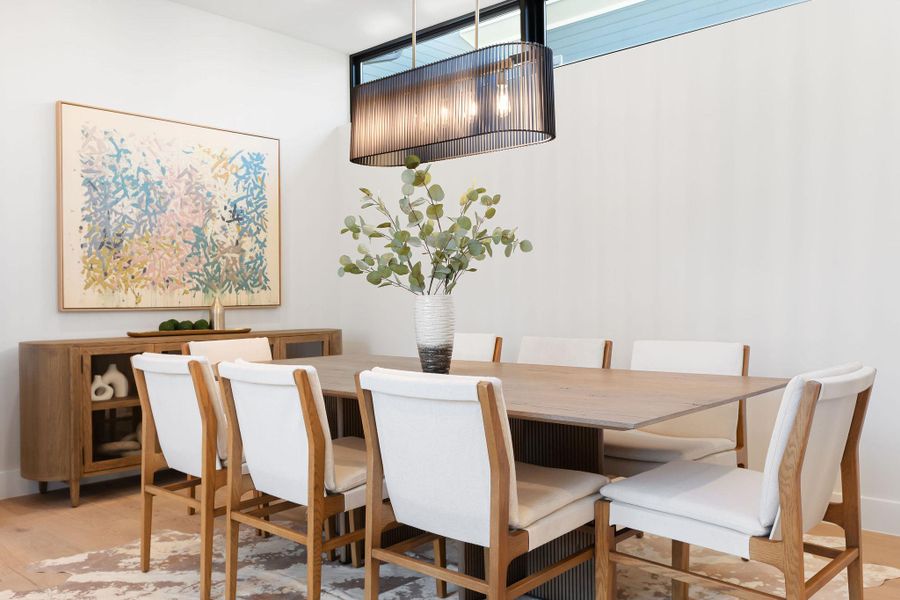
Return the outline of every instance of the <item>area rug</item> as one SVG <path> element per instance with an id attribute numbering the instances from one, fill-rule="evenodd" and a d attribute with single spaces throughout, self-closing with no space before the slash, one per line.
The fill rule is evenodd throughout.
<path id="1" fill-rule="evenodd" d="M 173 531 L 165 531 L 153 536 L 151 569 L 149 573 L 140 573 L 138 543 L 45 561 L 32 566 L 33 571 L 71 574 L 66 582 L 54 588 L 31 592 L 0 592 L 0 600 L 67 600 L 152 598 L 156 600 L 186 600 L 198 597 L 198 548 L 196 535 Z M 251 600 L 306 599 L 305 551 L 303 547 L 276 537 L 264 538 L 245 528 L 241 542 L 238 597 Z M 732 557 L 694 547 L 691 564 L 695 570 L 762 591 L 782 595 L 784 591 L 779 571 L 758 563 L 746 563 Z M 391 566 L 382 568 L 381 600 L 430 600 L 434 598 L 434 581 Z M 363 597 L 363 571 L 337 562 L 325 562 L 323 570 L 323 599 L 358 600 Z M 661 599 L 670 597 L 670 580 L 634 569 L 619 567 L 619 600 Z M 669 559 L 669 541 L 647 535 L 643 540 L 632 539 L 620 545 L 621 550 L 663 562 Z M 900 578 L 900 569 L 874 564 L 865 564 L 865 587 L 876 587 L 891 579 Z M 224 595 L 223 539 L 220 534 L 215 541 L 214 587 L 213 598 Z M 816 600 L 841 600 L 848 598 L 845 575 L 841 575 L 816 596 Z M 695 600 L 725 599 L 731 597 L 693 585 L 690 596 Z M 808 540 L 820 545 L 841 547 L 840 538 L 810 536 Z M 810 574 L 824 564 L 825 560 L 807 555 L 806 566 Z"/>

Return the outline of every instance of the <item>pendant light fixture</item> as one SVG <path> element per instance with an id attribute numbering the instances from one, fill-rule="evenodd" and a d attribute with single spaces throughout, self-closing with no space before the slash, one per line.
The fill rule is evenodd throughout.
<path id="1" fill-rule="evenodd" d="M 503 43 L 482 48 L 478 47 L 479 6 L 476 0 L 474 51 L 420 67 L 415 66 L 416 36 L 416 0 L 413 1 L 412 69 L 356 86 L 351 91 L 351 122 L 350 162 L 372 166 L 401 166 L 409 154 L 416 154 L 424 163 L 550 141 L 555 138 L 555 121 L 552 49 L 533 42 Z"/>

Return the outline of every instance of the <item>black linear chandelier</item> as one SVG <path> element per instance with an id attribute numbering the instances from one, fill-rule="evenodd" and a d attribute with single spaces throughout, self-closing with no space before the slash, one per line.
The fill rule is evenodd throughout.
<path id="1" fill-rule="evenodd" d="M 555 138 L 555 119 L 552 50 L 541 44 L 530 42 L 511 42 L 478 49 L 479 6 L 476 0 L 474 51 L 421 67 L 415 68 L 416 24 L 416 0 L 413 1 L 412 69 L 354 87 L 351 93 L 351 123 L 350 162 L 371 166 L 403 166 L 407 155 L 416 154 L 424 163 L 550 141 Z"/>

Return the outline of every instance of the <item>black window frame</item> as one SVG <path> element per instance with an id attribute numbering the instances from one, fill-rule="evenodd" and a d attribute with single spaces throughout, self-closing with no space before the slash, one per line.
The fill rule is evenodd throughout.
<path id="1" fill-rule="evenodd" d="M 512 11 L 517 7 L 520 11 L 520 22 L 522 41 L 545 44 L 545 0 L 506 0 L 480 10 L 480 20 L 488 19 Z M 361 83 L 362 63 L 373 58 L 395 51 L 404 49 L 412 44 L 412 33 L 350 55 L 350 89 L 354 88 Z M 464 15 L 417 31 L 416 40 L 418 44 L 474 24 L 476 19 L 473 11 Z"/>

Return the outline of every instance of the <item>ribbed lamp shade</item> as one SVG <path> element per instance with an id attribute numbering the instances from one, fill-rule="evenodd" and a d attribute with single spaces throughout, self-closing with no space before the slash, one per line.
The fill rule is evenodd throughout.
<path id="1" fill-rule="evenodd" d="M 351 98 L 352 125 L 350 151 L 350 162 L 372 166 L 402 166 L 409 154 L 416 154 L 424 163 L 549 141 L 555 138 L 555 121 L 552 50 L 540 44 L 525 42 L 515 42 L 495 45 L 353 87 Z"/>

